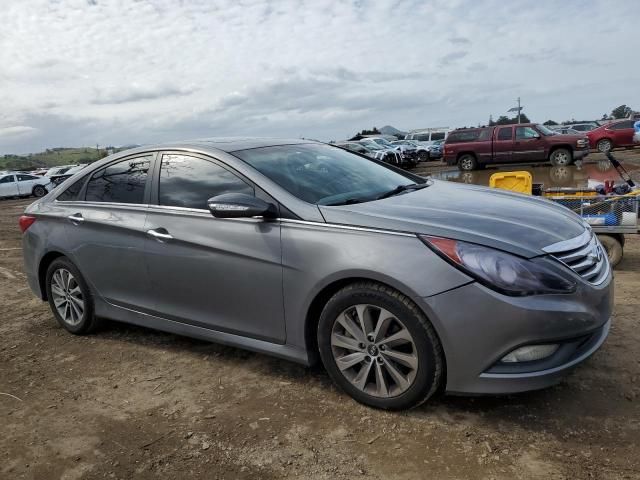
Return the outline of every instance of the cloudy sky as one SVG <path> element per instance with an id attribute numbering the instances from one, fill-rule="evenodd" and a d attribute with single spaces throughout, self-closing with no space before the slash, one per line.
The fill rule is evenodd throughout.
<path id="1" fill-rule="evenodd" d="M 640 110 L 640 51 L 637 46 L 640 4 L 637 0 L 492 1 L 448 0 L 439 1 L 219 0 L 2 0 L 0 40 L 0 154 L 32 152 L 54 146 L 117 145 L 225 135 L 310 137 L 323 140 L 342 139 L 365 127 L 389 124 L 402 129 L 487 123 L 489 114 L 502 115 L 521 97 L 526 112 L 534 121 L 595 118 L 623 103 Z"/>

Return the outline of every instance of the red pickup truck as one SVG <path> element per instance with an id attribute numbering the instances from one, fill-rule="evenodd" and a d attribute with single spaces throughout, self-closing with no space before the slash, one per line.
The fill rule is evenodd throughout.
<path id="1" fill-rule="evenodd" d="M 584 158 L 589 152 L 589 141 L 585 135 L 568 135 L 558 134 L 540 124 L 519 124 L 502 126 L 461 129 L 450 132 L 444 143 L 444 160 L 449 165 L 457 165 L 460 170 L 473 170 L 491 163 L 513 163 L 550 162 L 554 165 L 569 165 L 575 160 Z"/>

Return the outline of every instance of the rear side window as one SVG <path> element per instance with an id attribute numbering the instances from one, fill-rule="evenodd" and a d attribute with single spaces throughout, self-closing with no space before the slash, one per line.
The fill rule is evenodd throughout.
<path id="1" fill-rule="evenodd" d="M 445 132 L 432 132 L 431 137 L 431 141 L 445 140 Z"/>
<path id="2" fill-rule="evenodd" d="M 611 126 L 610 129 L 616 130 L 623 129 L 628 129 L 633 128 L 633 124 L 634 124 L 633 120 L 629 120 L 631 121 L 625 121 Z"/>
<path id="3" fill-rule="evenodd" d="M 85 196 L 86 201 L 140 204 L 144 202 L 144 196 L 151 156 L 128 159 L 108 166 L 95 172 L 88 181 Z"/>
<path id="4" fill-rule="evenodd" d="M 0 184 L 5 183 L 10 183 L 14 182 L 14 177 L 13 175 L 10 175 L 0 178 Z"/>
<path id="5" fill-rule="evenodd" d="M 18 176 L 17 174 L 18 181 L 23 181 L 38 180 L 39 178 L 40 177 L 30 176 L 32 175 L 19 174 Z"/>
<path id="6" fill-rule="evenodd" d="M 199 209 L 208 209 L 207 200 L 215 196 L 226 193 L 242 193 L 254 195 L 254 188 L 231 172 L 213 162 L 196 157 L 169 154 L 162 157 L 159 186 L 159 205 Z"/>
<path id="7" fill-rule="evenodd" d="M 490 135 L 489 136 L 490 130 L 488 129 L 475 129 L 473 130 L 463 130 L 451 132 L 448 136 L 445 142 L 446 144 L 457 143 L 469 142 L 478 141 L 485 141 L 489 139 Z"/>
<path id="8" fill-rule="evenodd" d="M 512 127 L 506 127 L 508 128 L 503 128 L 499 129 L 497 139 L 500 140 L 512 140 Z"/>
<path id="9" fill-rule="evenodd" d="M 64 191 L 59 195 L 56 198 L 57 201 L 75 201 L 79 200 L 79 195 L 82 189 L 84 183 L 86 179 L 86 176 L 77 180 Z"/>

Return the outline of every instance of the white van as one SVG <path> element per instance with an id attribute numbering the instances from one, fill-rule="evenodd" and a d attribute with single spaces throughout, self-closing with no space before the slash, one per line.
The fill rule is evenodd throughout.
<path id="1" fill-rule="evenodd" d="M 412 140 L 418 142 L 422 145 L 427 146 L 432 145 L 436 142 L 445 140 L 450 130 L 449 127 L 438 127 L 436 128 L 430 128 L 414 130 L 410 131 L 405 137 L 406 140 Z"/>

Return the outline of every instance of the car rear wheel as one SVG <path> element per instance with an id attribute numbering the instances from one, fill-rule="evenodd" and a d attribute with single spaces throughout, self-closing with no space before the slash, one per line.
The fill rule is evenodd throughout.
<path id="1" fill-rule="evenodd" d="M 606 235 L 598 235 L 598 239 L 599 239 L 607 254 L 612 268 L 618 265 L 621 260 L 623 256 L 623 247 L 620 241 L 616 238 L 610 235 Z"/>
<path id="2" fill-rule="evenodd" d="M 478 165 L 476 158 L 470 154 L 464 154 L 459 158 L 458 163 L 458 168 L 462 171 L 471 171 L 477 169 Z"/>
<path id="3" fill-rule="evenodd" d="M 48 266 L 46 277 L 46 285 L 47 297 L 54 316 L 60 325 L 68 331 L 74 334 L 85 334 L 94 331 L 99 325 L 99 321 L 94 315 L 92 296 L 85 280 L 72 262 L 64 256 L 56 259 Z"/>
<path id="4" fill-rule="evenodd" d="M 553 151 L 550 156 L 550 161 L 553 166 L 567 166 L 571 164 L 573 159 L 572 157 L 572 153 L 569 149 L 560 148 Z"/>
<path id="5" fill-rule="evenodd" d="M 443 376 L 444 365 L 442 347 L 432 326 L 423 314 L 409 298 L 390 288 L 373 282 L 362 282 L 350 285 L 337 292 L 328 302 L 322 312 L 318 328 L 318 343 L 321 357 L 328 374 L 336 384 L 357 401 L 373 407 L 394 410 L 411 408 L 421 404 L 436 392 Z"/>
<path id="6" fill-rule="evenodd" d="M 42 197 L 47 194 L 47 191 L 45 187 L 41 185 L 36 185 L 33 189 L 32 193 L 33 193 L 34 196 L 39 198 Z"/>
<path id="7" fill-rule="evenodd" d="M 611 140 L 607 139 L 602 139 L 597 142 L 596 146 L 598 151 L 604 153 L 606 153 L 612 150 L 613 146 Z"/>

